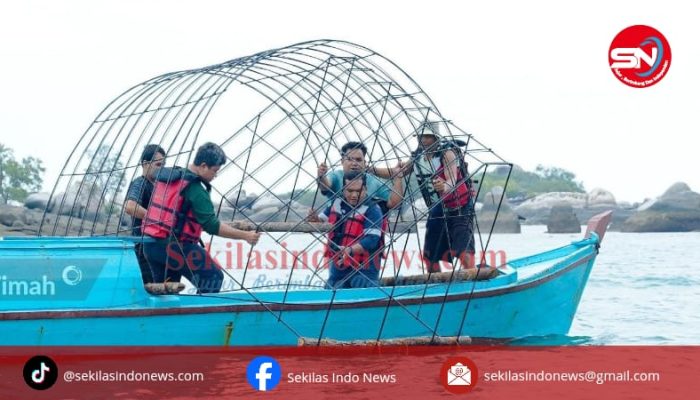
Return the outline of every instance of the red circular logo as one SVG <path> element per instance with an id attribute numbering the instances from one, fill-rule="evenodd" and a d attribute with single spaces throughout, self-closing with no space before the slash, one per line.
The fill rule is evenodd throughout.
<path id="1" fill-rule="evenodd" d="M 643 25 L 636 25 L 626 28 L 618 33 L 611 43 L 609 51 L 609 64 L 612 71 L 617 78 L 626 85 L 637 88 L 643 88 L 651 86 L 659 82 L 668 72 L 671 62 L 671 48 L 663 34 L 651 27 Z"/>
<path id="2" fill-rule="evenodd" d="M 440 381 L 446 390 L 452 393 L 459 394 L 466 393 L 472 390 L 477 383 L 479 374 L 475 363 L 471 360 L 465 357 L 452 357 L 443 363 L 440 373 Z"/>

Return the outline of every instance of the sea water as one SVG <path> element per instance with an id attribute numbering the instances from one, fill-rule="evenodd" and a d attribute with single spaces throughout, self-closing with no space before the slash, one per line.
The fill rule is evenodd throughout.
<path id="1" fill-rule="evenodd" d="M 607 232 L 579 305 L 573 324 L 568 335 L 518 339 L 514 344 L 558 345 L 563 344 L 700 344 L 700 232 L 682 233 L 633 233 Z M 329 271 L 322 268 L 324 236 L 320 234 L 265 234 L 253 249 L 241 242 L 214 240 L 211 251 L 230 277 L 225 281 L 223 290 L 240 290 L 240 283 L 258 290 L 283 290 L 289 283 L 292 290 L 322 288 Z M 582 238 L 583 234 L 547 234 L 545 226 L 522 226 L 522 234 L 492 234 L 486 254 L 488 264 L 498 265 L 504 257 L 511 260 L 559 247 Z M 423 237 L 421 228 L 418 235 L 397 239 L 389 253 L 385 274 L 393 274 L 395 269 L 401 264 L 400 274 L 417 274 L 422 272 L 419 251 Z"/>
<path id="2" fill-rule="evenodd" d="M 519 341 L 518 344 L 674 344 L 700 344 L 700 232 L 680 233 L 632 233 L 608 232 L 605 236 L 568 336 L 564 337 L 530 338 Z M 519 235 L 494 234 L 491 244 L 495 248 L 509 249 L 508 257 L 516 258 L 559 246 L 580 238 L 582 234 L 547 234 L 545 226 L 523 226 L 523 232 Z"/>

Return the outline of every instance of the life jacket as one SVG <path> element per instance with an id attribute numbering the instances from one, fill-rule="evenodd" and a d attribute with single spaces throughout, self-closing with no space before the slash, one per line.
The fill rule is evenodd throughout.
<path id="1" fill-rule="evenodd" d="M 343 214 L 341 206 L 344 200 L 336 197 L 331 206 L 328 221 L 333 228 L 328 234 L 328 240 L 325 252 L 325 256 L 333 260 L 337 266 L 349 266 L 356 269 L 366 266 L 372 256 L 377 262 L 374 264 L 379 267 L 383 255 L 384 241 L 384 234 L 387 229 L 387 220 L 384 216 L 381 221 L 381 227 L 378 231 L 379 239 L 378 247 L 370 252 L 366 251 L 352 253 L 351 257 L 345 257 L 341 259 L 337 246 L 344 246 L 348 247 L 357 244 L 365 233 L 364 225 L 366 218 L 366 214 L 371 207 L 378 207 L 375 203 L 371 202 L 363 204 L 356 208 L 349 210 L 348 214 Z"/>
<path id="2" fill-rule="evenodd" d="M 198 242 L 202 233 L 202 227 L 197 221 L 191 209 L 190 203 L 184 199 L 183 191 L 192 184 L 202 182 L 198 176 L 185 169 L 177 167 L 175 168 L 161 168 L 157 174 L 152 197 L 142 224 L 142 231 L 151 237 L 163 239 L 172 237 L 181 242 Z"/>
<path id="3" fill-rule="evenodd" d="M 470 203 L 471 189 L 471 183 L 462 152 L 459 147 L 459 143 L 448 141 L 436 142 L 437 149 L 430 160 L 430 165 L 424 165 L 424 151 L 417 151 L 413 152 L 414 167 L 416 178 L 426 205 L 430 207 L 438 201 L 442 201 L 445 207 L 450 208 L 460 208 Z M 456 180 L 457 186 L 441 197 L 435 190 L 432 184 L 433 177 L 439 177 L 448 182 L 444 160 L 444 153 L 448 150 L 452 150 L 455 155 L 455 160 L 458 164 Z"/>

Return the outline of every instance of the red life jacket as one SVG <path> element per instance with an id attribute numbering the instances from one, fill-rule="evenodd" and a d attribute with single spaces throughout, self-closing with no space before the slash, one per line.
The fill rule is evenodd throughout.
<path id="1" fill-rule="evenodd" d="M 151 237 L 164 239 L 172 236 L 182 242 L 199 242 L 202 232 L 202 226 L 197 222 L 188 202 L 184 202 L 183 192 L 189 185 L 195 182 L 199 182 L 199 178 L 179 169 L 162 169 L 157 178 L 149 206 L 145 217 L 142 223 L 142 231 Z"/>
<path id="2" fill-rule="evenodd" d="M 325 252 L 325 256 L 333 259 L 336 265 L 350 266 L 356 269 L 364 267 L 372 256 L 375 260 L 375 266 L 379 267 L 383 253 L 384 241 L 384 234 L 387 228 L 387 218 L 383 216 L 381 229 L 377 233 L 380 237 L 377 249 L 370 254 L 366 251 L 357 252 L 353 252 L 351 257 L 342 257 L 334 248 L 338 239 L 335 237 L 340 234 L 340 246 L 350 247 L 358 243 L 365 232 L 364 226 L 366 218 L 366 214 L 370 207 L 378 207 L 375 203 L 365 204 L 349 212 L 353 213 L 348 216 L 343 215 L 341 208 L 342 199 L 336 198 L 331 205 L 328 222 L 334 227 L 328 234 L 328 240 Z M 339 222 L 340 220 L 340 225 L 336 226 Z"/>
<path id="3" fill-rule="evenodd" d="M 432 206 L 432 197 L 435 193 L 431 180 L 436 176 L 441 178 L 447 182 L 449 182 L 446 175 L 444 161 L 444 154 L 446 150 L 451 150 L 455 153 L 457 165 L 457 175 L 454 180 L 459 184 L 453 190 L 449 190 L 447 194 L 442 195 L 440 199 L 445 207 L 450 208 L 460 208 L 468 204 L 471 194 L 471 190 L 469 186 L 469 178 L 465 179 L 466 165 L 462 157 L 461 152 L 443 146 L 440 150 L 435 153 L 433 157 L 439 159 L 439 167 L 431 171 L 424 171 L 416 161 L 414 167 L 419 186 L 421 187 L 421 193 L 428 207 Z M 419 151 L 413 153 L 413 157 L 424 157 Z"/>
<path id="4" fill-rule="evenodd" d="M 463 175 L 459 168 L 457 168 L 457 175 L 454 181 L 458 183 L 455 189 L 450 191 L 442 197 L 443 203 L 447 208 L 460 208 L 468 204 L 471 192 Z M 442 156 L 440 166 L 436 172 L 438 176 L 447 182 L 450 182 L 447 178 L 442 158 Z"/>

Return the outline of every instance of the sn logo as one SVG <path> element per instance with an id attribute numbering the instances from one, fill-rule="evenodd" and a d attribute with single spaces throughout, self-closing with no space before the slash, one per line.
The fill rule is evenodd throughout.
<path id="1" fill-rule="evenodd" d="M 610 56 L 615 62 L 611 64 L 611 68 L 616 69 L 640 69 L 642 61 L 652 68 L 654 68 L 658 58 L 659 48 L 664 48 L 661 42 L 658 38 L 652 37 L 641 43 L 640 47 L 636 48 L 615 48 L 611 50 Z M 657 45 L 651 49 L 651 54 L 647 54 L 641 47 L 652 43 Z"/>
<path id="2" fill-rule="evenodd" d="M 671 48 L 663 34 L 650 26 L 642 25 L 633 25 L 622 30 L 615 36 L 608 50 L 608 59 L 611 71 L 618 80 L 626 85 L 636 88 L 643 88 L 651 86 L 659 82 L 667 74 L 671 61 Z"/>

